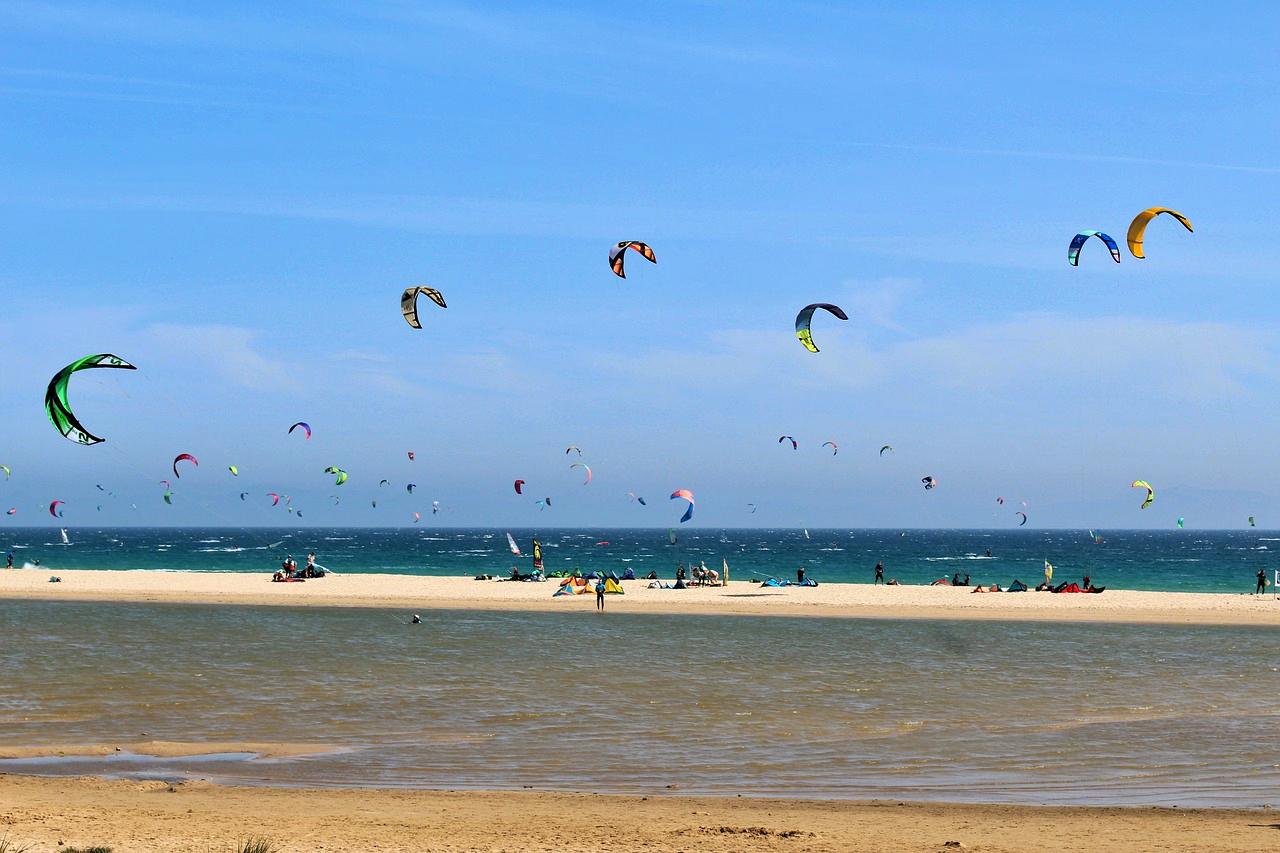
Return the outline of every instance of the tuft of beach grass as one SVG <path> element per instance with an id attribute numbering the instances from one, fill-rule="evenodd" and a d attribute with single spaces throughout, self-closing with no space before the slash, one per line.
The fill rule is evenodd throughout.
<path id="1" fill-rule="evenodd" d="M 257 837 L 248 839 L 240 843 L 236 849 L 236 853 L 275 853 L 275 848 L 273 842 L 264 837 Z"/>

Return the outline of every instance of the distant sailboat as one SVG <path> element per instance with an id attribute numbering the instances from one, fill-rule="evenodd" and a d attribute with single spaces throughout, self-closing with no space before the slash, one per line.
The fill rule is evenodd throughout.
<path id="1" fill-rule="evenodd" d="M 62 544 L 69 545 L 70 543 L 68 535 L 66 528 L 61 528 L 60 532 Z"/>
<path id="2" fill-rule="evenodd" d="M 807 528 L 803 530 L 804 534 L 804 535 L 807 540 L 810 539 L 810 535 L 807 529 Z"/>

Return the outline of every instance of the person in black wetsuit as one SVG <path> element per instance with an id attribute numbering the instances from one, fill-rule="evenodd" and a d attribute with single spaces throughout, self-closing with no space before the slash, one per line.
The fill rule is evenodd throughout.
<path id="1" fill-rule="evenodd" d="M 878 561 L 875 567 L 875 576 L 874 583 L 878 585 L 884 581 L 884 570 L 882 562 Z"/>
<path id="2" fill-rule="evenodd" d="M 1260 568 L 1257 574 L 1257 584 L 1255 594 L 1265 594 L 1267 583 L 1266 572 L 1265 568 Z"/>
<path id="3" fill-rule="evenodd" d="M 805 571 L 806 571 L 804 567 L 797 567 L 797 584 L 803 584 L 805 579 Z"/>

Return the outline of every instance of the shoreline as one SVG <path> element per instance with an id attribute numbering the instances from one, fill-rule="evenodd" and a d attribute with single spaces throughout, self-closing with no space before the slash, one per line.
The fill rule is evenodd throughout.
<path id="1" fill-rule="evenodd" d="M 733 581 L 726 587 L 693 587 L 685 590 L 649 589 L 647 580 L 624 581 L 625 595 L 608 595 L 605 614 L 622 613 L 862 618 L 1186 624 L 1280 627 L 1280 600 L 1243 594 L 1135 591 L 1110 589 L 1101 594 L 1003 593 L 974 594 L 969 587 L 885 585 L 830 583 L 817 587 L 764 589 L 749 581 Z M 57 573 L 61 583 L 48 583 L 51 572 L 45 569 L 0 570 L 0 601 L 13 600 L 275 606 L 355 607 L 425 610 L 449 609 L 548 612 L 594 612 L 594 596 L 551 597 L 560 584 L 555 578 L 543 583 L 477 581 L 462 577 L 345 573 L 299 583 L 272 583 L 267 573 L 136 570 L 64 570 Z"/>
<path id="2" fill-rule="evenodd" d="M 654 797 L 582 793 L 250 788 L 198 782 L 114 781 L 91 777 L 51 778 L 0 774 L 0 837 L 39 853 L 70 845 L 172 853 L 229 849 L 252 836 L 269 839 L 278 853 L 325 850 L 582 851 L 643 849 L 658 853 L 696 848 L 707 851 L 949 850 L 953 849 L 1119 851 L 1146 849 L 1214 851 L 1273 850 L 1280 818 L 1275 809 L 1237 810 L 1110 807 L 1061 807 L 912 803 L 898 800 L 861 802 L 684 796 L 677 791 Z"/>

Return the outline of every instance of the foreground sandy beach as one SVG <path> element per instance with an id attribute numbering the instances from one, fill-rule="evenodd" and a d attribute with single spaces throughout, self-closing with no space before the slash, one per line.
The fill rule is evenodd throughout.
<path id="1" fill-rule="evenodd" d="M 654 851 L 940 851 L 959 850 L 1008 851 L 1047 850 L 1078 851 L 1233 851 L 1274 849 L 1280 834 L 1280 811 L 1256 811 L 1032 807 L 787 801 L 666 796 L 650 798 L 574 794 L 352 790 L 301 790 L 223 787 L 201 782 L 181 783 L 108 781 L 88 778 L 50 779 L 0 775 L 0 837 L 39 853 L 70 846 L 106 845 L 118 851 L 226 851 L 250 836 L 267 837 L 279 853 L 311 853 L 315 851 Z"/>
<path id="2" fill-rule="evenodd" d="M 648 589 L 648 581 L 627 581 L 625 596 L 608 596 L 608 612 L 733 614 L 842 617 L 997 619 L 1263 625 L 1280 626 L 1280 600 L 1238 594 L 1151 592 L 1109 590 L 1102 594 L 998 593 L 974 594 L 968 588 L 826 584 L 816 588 L 763 589 L 751 582 L 735 581 L 726 587 L 679 590 Z M 578 611 L 594 610 L 594 595 L 552 598 L 558 582 L 521 583 L 385 574 L 344 574 L 292 584 L 271 583 L 267 574 L 68 570 L 58 572 L 62 583 L 50 583 L 48 570 L 0 570 L 0 598 L 56 600 L 322 606 L 391 607 L 418 610 L 437 608 Z"/>

